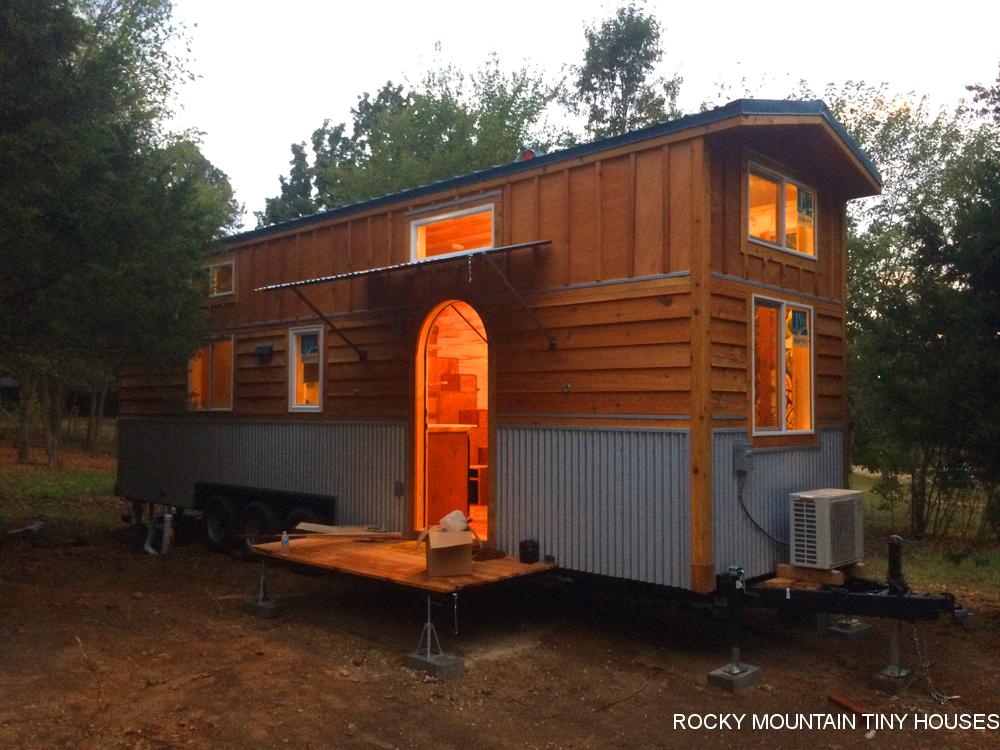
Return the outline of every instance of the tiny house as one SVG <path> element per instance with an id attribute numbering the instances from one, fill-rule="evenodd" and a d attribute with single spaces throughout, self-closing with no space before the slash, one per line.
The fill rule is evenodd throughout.
<path id="1" fill-rule="evenodd" d="M 740 100 L 711 111 L 230 237 L 210 250 L 208 307 L 215 335 L 188 361 L 168 371 L 131 372 L 120 383 L 119 492 L 131 500 L 204 510 L 212 539 L 226 544 L 234 528 L 288 525 L 293 514 L 413 533 L 457 507 L 470 516 L 490 545 L 508 553 L 530 538 L 562 568 L 704 592 L 714 590 L 716 574 L 739 562 L 751 577 L 771 572 L 788 554 L 787 496 L 792 492 L 845 485 L 847 416 L 845 359 L 846 202 L 880 191 L 880 175 L 822 102 Z"/>

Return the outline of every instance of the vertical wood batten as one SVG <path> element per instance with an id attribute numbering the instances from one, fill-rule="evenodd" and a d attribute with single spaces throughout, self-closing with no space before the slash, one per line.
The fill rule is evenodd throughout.
<path id="1" fill-rule="evenodd" d="M 711 379 L 710 324 L 710 293 L 711 235 L 709 221 L 710 201 L 709 197 L 710 179 L 703 141 L 692 142 L 689 161 L 690 197 L 690 252 L 692 308 L 691 313 L 691 465 L 691 589 L 704 594 L 715 588 L 715 572 L 713 558 L 712 515 Z"/>

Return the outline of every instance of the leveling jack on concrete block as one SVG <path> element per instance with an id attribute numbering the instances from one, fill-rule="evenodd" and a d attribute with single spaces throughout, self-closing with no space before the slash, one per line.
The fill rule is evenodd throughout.
<path id="1" fill-rule="evenodd" d="M 759 667 L 740 662 L 740 651 L 738 647 L 733 647 L 730 662 L 721 668 L 711 671 L 708 676 L 708 684 L 733 692 L 740 692 L 759 683 L 762 674 Z"/>
<path id="2" fill-rule="evenodd" d="M 730 566 L 728 573 L 720 578 L 720 583 L 726 592 L 729 626 L 730 662 L 724 666 L 709 673 L 707 681 L 710 685 L 734 692 L 740 692 L 755 685 L 760 681 L 761 673 L 758 667 L 740 662 L 740 622 L 739 605 L 745 592 L 744 583 L 744 570 L 739 566 Z"/>
<path id="3" fill-rule="evenodd" d="M 892 695 L 899 695 L 913 681 L 913 672 L 901 664 L 902 621 L 895 619 L 890 632 L 890 663 L 872 678 L 872 687 Z"/>
<path id="4" fill-rule="evenodd" d="M 269 618 L 274 617 L 281 611 L 280 603 L 271 596 L 268 584 L 266 567 L 261 563 L 259 566 L 259 580 L 257 590 L 254 598 L 246 603 L 246 607 L 250 613 L 260 617 Z"/>
<path id="5" fill-rule="evenodd" d="M 436 629 L 433 623 L 431 613 L 432 601 L 430 596 L 427 596 L 427 619 L 423 627 L 417 648 L 406 656 L 404 662 L 407 667 L 416 670 L 423 671 L 440 680 L 456 677 L 464 673 L 464 659 L 446 654 L 442 651 Z"/>
<path id="6" fill-rule="evenodd" d="M 826 630 L 828 634 L 837 639 L 849 641 L 859 641 L 868 637 L 871 633 L 872 627 L 870 623 L 864 623 L 848 615 L 840 618 L 828 626 Z"/>

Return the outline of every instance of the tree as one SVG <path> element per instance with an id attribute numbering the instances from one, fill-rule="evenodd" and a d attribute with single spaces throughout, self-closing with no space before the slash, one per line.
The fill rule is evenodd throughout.
<path id="1" fill-rule="evenodd" d="M 4 104 L 0 114 L 0 226 L 0 343 L 6 365 L 25 383 L 35 383 L 47 431 L 50 463 L 56 464 L 64 391 L 80 372 L 113 369 L 128 361 L 155 361 L 191 350 L 205 328 L 196 293 L 205 244 L 234 224 L 239 211 L 225 175 L 205 160 L 191 138 L 162 132 L 167 101 L 184 68 L 167 50 L 174 35 L 168 0 L 12 0 L 0 9 L 0 95 Z"/>
<path id="2" fill-rule="evenodd" d="M 624 133 L 660 121 L 679 116 L 676 103 L 682 79 L 676 76 L 669 79 L 654 76 L 654 70 L 663 57 L 660 23 L 653 14 L 647 14 L 633 2 L 619 8 L 613 16 L 585 30 L 586 45 L 583 66 L 574 68 L 576 94 L 588 115 L 587 132 L 595 139 Z"/>
<path id="3" fill-rule="evenodd" d="M 523 68 L 509 73 L 504 71 L 495 55 L 469 77 L 450 67 L 429 72 L 418 85 L 409 88 L 389 81 L 373 95 L 363 92 L 351 112 L 352 124 L 326 122 L 312 134 L 312 164 L 304 171 L 306 160 L 299 152 L 299 144 L 293 145 L 292 173 L 281 179 L 281 194 L 267 199 L 265 211 L 257 214 L 258 226 L 433 182 L 510 161 L 525 144 L 546 148 L 563 141 L 567 135 L 548 124 L 546 113 L 562 92 L 561 82 L 548 84 L 539 73 Z M 313 192 L 306 194 L 310 179 Z"/>
<path id="4" fill-rule="evenodd" d="M 851 82 L 841 89 L 828 88 L 826 98 L 837 116 L 882 169 L 885 180 L 883 195 L 852 206 L 849 231 L 848 298 L 849 386 L 855 462 L 880 471 L 887 477 L 910 476 L 910 532 L 916 536 L 947 531 L 959 499 L 974 485 L 990 497 L 997 480 L 990 459 L 995 453 L 995 406 L 1000 372 L 996 363 L 996 302 L 984 291 L 995 287 L 996 237 L 985 234 L 996 224 L 996 203 L 990 200 L 990 173 L 997 179 L 996 129 L 976 120 L 966 109 L 930 111 L 925 100 L 888 95 L 886 88 Z"/>
<path id="5" fill-rule="evenodd" d="M 278 196 L 265 199 L 265 211 L 257 217 L 261 221 L 260 216 L 264 216 L 262 224 L 275 224 L 294 218 L 315 213 L 316 207 L 313 198 L 313 181 L 307 158 L 305 142 L 291 145 L 292 156 L 289 175 L 279 177 L 280 192 Z"/>
<path id="6" fill-rule="evenodd" d="M 992 87 L 988 87 L 981 85 L 971 85 L 966 87 L 973 95 L 973 100 L 975 104 L 979 106 L 978 114 L 984 117 L 991 118 L 1000 125 L 1000 75 L 999 73 L 996 82 Z"/>

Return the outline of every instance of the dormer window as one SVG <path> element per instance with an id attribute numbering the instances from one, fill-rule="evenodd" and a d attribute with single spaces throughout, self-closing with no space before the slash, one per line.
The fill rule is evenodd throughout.
<path id="1" fill-rule="evenodd" d="M 795 181 L 776 173 L 751 164 L 748 171 L 747 204 L 747 233 L 750 240 L 768 245 L 779 249 L 815 257 L 815 218 L 816 200 L 815 191 Z"/>
<path id="2" fill-rule="evenodd" d="M 462 254 L 475 250 L 492 247 L 494 243 L 493 206 L 489 204 L 451 212 L 413 221 L 411 225 L 412 259 L 416 260 L 433 257 Z"/>
<path id="3" fill-rule="evenodd" d="M 208 285 L 209 297 L 218 297 L 233 294 L 235 285 L 235 261 L 228 261 L 211 265 L 207 267 L 208 275 Z"/>

